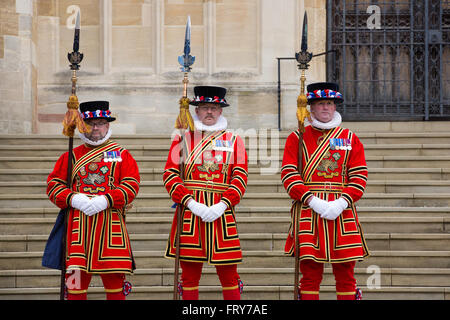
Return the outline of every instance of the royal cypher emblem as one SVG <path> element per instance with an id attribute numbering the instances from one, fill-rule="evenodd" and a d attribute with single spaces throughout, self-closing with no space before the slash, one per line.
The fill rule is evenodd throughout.
<path id="1" fill-rule="evenodd" d="M 88 186 L 83 188 L 84 193 L 85 192 L 92 193 L 97 193 L 100 191 L 105 191 L 105 187 L 98 186 L 105 182 L 105 176 L 100 174 L 101 173 L 88 173 L 87 177 L 83 179 L 83 183 Z M 94 187 L 90 187 L 91 184 Z"/>
<path id="2" fill-rule="evenodd" d="M 319 176 L 323 176 L 324 178 L 331 179 L 338 176 L 340 172 L 333 172 L 338 168 L 338 164 L 337 162 L 340 158 L 341 156 L 338 152 L 331 154 L 331 151 L 327 151 L 317 168 L 318 173 L 316 174 Z"/>
<path id="3" fill-rule="evenodd" d="M 219 166 L 215 159 L 210 151 L 205 151 L 203 154 L 203 161 L 202 165 L 197 167 L 198 170 L 202 172 L 211 173 L 217 171 L 219 168 Z"/>

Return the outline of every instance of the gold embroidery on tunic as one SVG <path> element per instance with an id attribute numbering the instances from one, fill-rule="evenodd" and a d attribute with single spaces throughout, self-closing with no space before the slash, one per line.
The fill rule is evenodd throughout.
<path id="1" fill-rule="evenodd" d="M 339 153 L 338 152 L 331 154 L 330 151 L 327 151 L 317 168 L 318 173 L 316 174 L 319 176 L 323 176 L 324 178 L 331 179 L 334 177 L 338 177 L 339 176 L 339 172 L 333 172 L 338 168 L 338 164 L 337 162 L 340 158 L 341 157 Z"/>
<path id="2" fill-rule="evenodd" d="M 88 187 L 83 187 L 83 191 L 89 193 L 93 194 L 97 194 L 99 191 L 104 192 L 105 192 L 105 188 L 103 187 L 98 187 L 94 188 Z"/>
<path id="3" fill-rule="evenodd" d="M 207 179 L 205 180 L 210 181 L 214 179 L 214 178 L 218 178 L 221 176 L 218 174 L 212 174 L 212 176 L 210 177 L 206 174 L 200 174 L 199 177 L 202 178 Z"/>

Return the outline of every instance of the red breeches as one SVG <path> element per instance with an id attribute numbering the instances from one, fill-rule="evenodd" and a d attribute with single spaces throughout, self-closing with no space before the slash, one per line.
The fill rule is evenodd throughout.
<path id="1" fill-rule="evenodd" d="M 87 300 L 87 290 L 92 278 L 92 274 L 79 270 L 75 270 L 66 272 L 66 283 L 68 295 L 68 300 Z M 106 294 L 107 300 L 125 300 L 125 296 L 123 292 L 123 288 L 125 276 L 125 274 L 121 273 L 108 273 L 106 274 L 100 274 Z"/>
<path id="2" fill-rule="evenodd" d="M 324 264 L 316 262 L 310 259 L 305 259 L 300 261 L 300 271 L 302 274 L 302 278 L 300 281 L 300 296 L 302 300 L 319 300 L 319 291 L 323 273 Z M 334 273 L 336 284 L 336 292 L 338 300 L 355 300 L 357 290 L 356 285 L 356 280 L 354 277 L 354 273 L 355 261 L 349 261 L 351 262 L 336 263 L 332 263 L 333 275 Z"/>
<path id="3" fill-rule="evenodd" d="M 195 262 L 180 261 L 182 272 L 181 279 L 183 291 L 183 300 L 198 300 L 198 289 L 202 271 L 203 263 Z M 232 264 L 230 265 L 216 265 L 216 272 L 219 278 L 222 288 L 223 296 L 224 300 L 240 300 L 240 278 L 237 272 L 237 264 Z"/>

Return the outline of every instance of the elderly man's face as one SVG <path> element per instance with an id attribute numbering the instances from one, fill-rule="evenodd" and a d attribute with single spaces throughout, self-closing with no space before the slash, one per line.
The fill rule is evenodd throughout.
<path id="1" fill-rule="evenodd" d="M 217 104 L 211 103 L 203 103 L 198 105 L 195 110 L 197 116 L 202 123 L 209 126 L 216 124 L 218 120 L 222 113 L 222 107 Z"/>
<path id="2" fill-rule="evenodd" d="M 312 114 L 314 118 L 321 122 L 326 123 L 332 120 L 334 116 L 334 114 L 336 110 L 336 105 L 333 100 L 332 100 L 322 99 L 324 100 L 320 100 L 312 102 L 311 105 L 310 109 Z"/>
<path id="3" fill-rule="evenodd" d="M 90 140 L 95 142 L 100 140 L 104 138 L 106 135 L 109 129 L 109 123 L 107 120 L 103 119 L 90 119 L 85 122 L 91 127 L 91 132 L 84 135 Z"/>

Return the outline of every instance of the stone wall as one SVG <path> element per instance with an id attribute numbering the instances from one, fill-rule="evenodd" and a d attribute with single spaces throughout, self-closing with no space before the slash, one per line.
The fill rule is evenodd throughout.
<path id="1" fill-rule="evenodd" d="M 33 132 L 37 132 L 36 116 L 37 76 L 36 61 L 35 32 L 34 8 L 32 0 L 1 0 L 0 13 L 0 133 L 14 133 L 27 134 Z"/>
<path id="2" fill-rule="evenodd" d="M 6 15 L 17 20 L 26 14 L 14 12 L 17 3 L 29 3 L 32 12 L 28 40 L 36 49 L 36 62 L 27 63 L 27 79 L 10 86 L 9 96 L 18 97 L 18 88 L 28 83 L 26 90 L 37 93 L 37 99 L 30 98 L 26 110 L 22 106 L 20 114 L 10 115 L 8 126 L 2 124 L 2 131 L 8 133 L 32 132 L 46 134 L 56 134 L 61 132 L 61 123 L 70 91 L 70 73 L 66 54 L 72 50 L 73 27 L 77 10 L 81 11 L 80 50 L 85 54 L 78 75 L 77 95 L 80 101 L 95 100 L 109 100 L 113 111 L 119 120 L 114 123 L 115 133 L 171 133 L 178 110 L 178 100 L 182 93 L 182 74 L 177 63 L 177 56 L 182 54 L 187 15 L 191 15 L 192 29 L 191 54 L 197 57 L 190 76 L 189 94 L 192 98 L 194 85 L 220 85 L 228 88 L 227 99 L 232 106 L 223 110 L 232 128 L 277 128 L 277 57 L 292 57 L 300 48 L 301 28 L 304 10 L 308 12 L 309 32 L 309 50 L 318 53 L 325 51 L 326 28 L 325 1 L 298 0 L 54 0 L 8 0 L 12 8 Z M 281 123 L 283 130 L 296 127 L 295 115 L 296 101 L 299 90 L 299 72 L 293 59 L 281 63 L 282 89 Z M 307 74 L 307 82 L 325 81 L 325 61 L 323 56 L 314 59 Z M 7 41 L 20 38 L 20 31 L 15 35 L 3 35 L 4 54 L 20 50 L 6 49 Z M 2 68 L 12 63 L 5 57 L 0 59 Z M 1 98 L 0 109 L 6 113 L 8 106 Z M 12 122 L 22 125 L 22 130 L 12 126 Z"/>

